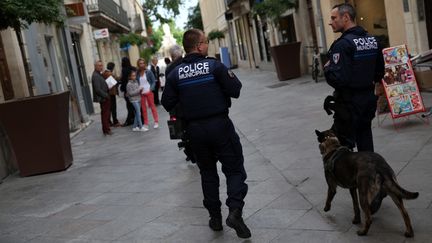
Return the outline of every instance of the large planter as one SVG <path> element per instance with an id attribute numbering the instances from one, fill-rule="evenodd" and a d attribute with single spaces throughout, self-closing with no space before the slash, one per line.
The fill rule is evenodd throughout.
<path id="1" fill-rule="evenodd" d="M 293 42 L 295 43 L 290 43 L 274 46 L 270 48 L 272 57 L 276 68 L 278 79 L 281 81 L 299 77 L 301 76 L 300 63 L 300 52 L 301 42 Z"/>
<path id="2" fill-rule="evenodd" d="M 18 167 L 21 176 L 26 176 L 58 171 L 67 169 L 73 162 L 69 133 L 69 124 L 68 120 L 69 110 L 69 92 L 63 92 L 54 94 L 31 97 L 0 103 L 0 120 L 8 136 Z"/>

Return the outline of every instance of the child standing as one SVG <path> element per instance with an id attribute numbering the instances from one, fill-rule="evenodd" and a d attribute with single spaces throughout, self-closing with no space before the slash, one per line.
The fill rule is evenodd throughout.
<path id="1" fill-rule="evenodd" d="M 142 125 L 141 116 L 141 109 L 140 105 L 141 101 L 141 93 L 143 89 L 143 88 L 139 86 L 139 84 L 136 79 L 136 71 L 134 70 L 130 70 L 130 74 L 128 76 L 128 81 L 126 89 L 127 93 L 127 95 L 134 108 L 135 117 L 134 118 L 133 128 L 132 131 L 146 131 L 149 129 L 145 129 Z"/>

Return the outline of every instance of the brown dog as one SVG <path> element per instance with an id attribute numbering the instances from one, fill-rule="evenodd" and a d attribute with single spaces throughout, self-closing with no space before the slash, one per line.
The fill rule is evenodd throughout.
<path id="1" fill-rule="evenodd" d="M 371 203 L 379 192 L 383 192 L 390 196 L 402 214 L 406 227 L 405 237 L 413 237 L 414 235 L 409 216 L 403 204 L 403 199 L 414 199 L 419 196 L 419 192 L 409 192 L 399 186 L 396 180 L 395 173 L 382 156 L 373 152 L 353 152 L 347 148 L 340 145 L 339 141 L 333 132 L 329 130 L 322 132 L 315 130 L 320 143 L 319 148 L 323 158 L 325 172 L 325 176 L 328 186 L 328 193 L 324 211 L 329 211 L 331 207 L 331 202 L 336 193 L 337 186 L 349 189 L 353 201 L 353 205 L 355 214 L 353 223 L 358 225 L 361 221 L 359 206 L 359 198 L 360 200 L 360 205 L 364 213 L 365 221 L 364 227 L 356 233 L 359 235 L 366 235 L 372 222 L 371 217 L 373 213 L 371 209 Z"/>

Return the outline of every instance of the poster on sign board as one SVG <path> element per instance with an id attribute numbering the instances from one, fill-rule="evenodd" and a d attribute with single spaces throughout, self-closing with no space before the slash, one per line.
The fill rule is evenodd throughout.
<path id="1" fill-rule="evenodd" d="M 96 30 L 92 33 L 94 33 L 94 37 L 97 41 L 97 39 L 109 38 L 109 32 L 107 28 L 102 29 Z"/>
<path id="2" fill-rule="evenodd" d="M 382 82 L 391 112 L 392 118 L 397 118 L 425 111 L 425 109 L 416 80 L 406 45 L 392 47 L 383 49 L 383 54 L 385 66 L 385 73 Z"/>

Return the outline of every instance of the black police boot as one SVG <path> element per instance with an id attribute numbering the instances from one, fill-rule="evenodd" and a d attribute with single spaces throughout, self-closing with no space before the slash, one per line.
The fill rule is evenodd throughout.
<path id="1" fill-rule="evenodd" d="M 249 238 L 251 237 L 251 233 L 249 229 L 245 224 L 242 217 L 242 213 L 241 209 L 236 208 L 231 210 L 231 208 L 227 218 L 226 221 L 227 226 L 231 227 L 232 228 L 236 231 L 237 236 L 241 238 Z"/>
<path id="2" fill-rule="evenodd" d="M 210 213 L 209 227 L 214 231 L 221 231 L 223 230 L 222 221 L 222 216 L 220 212 L 216 213 Z"/>
<path id="3" fill-rule="evenodd" d="M 223 229 L 222 222 L 222 218 L 211 217 L 209 221 L 209 227 L 214 231 L 222 231 Z"/>

